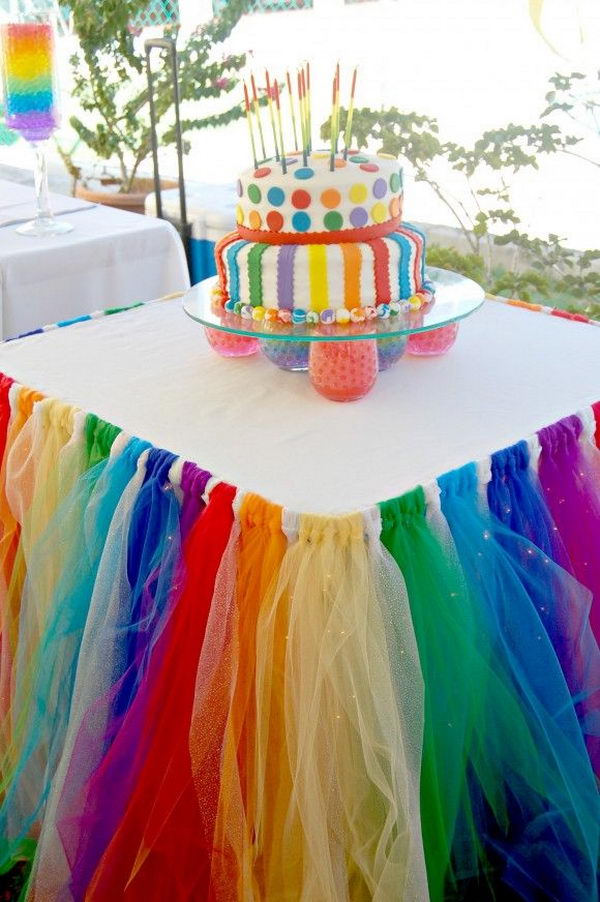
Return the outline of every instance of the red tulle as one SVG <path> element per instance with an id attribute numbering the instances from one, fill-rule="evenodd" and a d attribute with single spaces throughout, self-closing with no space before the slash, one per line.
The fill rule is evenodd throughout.
<path id="1" fill-rule="evenodd" d="M 147 676 L 153 685 L 144 729 L 150 732 L 149 749 L 120 825 L 103 855 L 86 894 L 86 900 L 163 900 L 187 902 L 204 902 L 209 898 L 210 850 L 206 847 L 201 817 L 192 777 L 188 742 L 197 668 L 218 569 L 233 523 L 232 503 L 236 490 L 220 483 L 211 493 L 210 502 L 193 527 L 184 546 L 185 584 L 169 624 L 162 635 Z"/>

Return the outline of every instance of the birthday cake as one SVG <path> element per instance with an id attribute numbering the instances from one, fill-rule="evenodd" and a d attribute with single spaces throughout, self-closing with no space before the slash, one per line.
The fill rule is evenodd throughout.
<path id="1" fill-rule="evenodd" d="M 397 315 L 403 308 L 417 310 L 433 300 L 432 286 L 425 277 L 425 236 L 415 227 L 402 221 L 403 179 L 398 160 L 386 153 L 371 155 L 347 148 L 339 154 L 335 137 L 329 150 L 312 151 L 308 142 L 310 116 L 301 83 L 299 93 L 299 107 L 303 141 L 302 151 L 279 155 L 278 147 L 283 147 L 278 85 L 274 95 L 279 121 L 279 143 L 273 115 L 272 119 L 276 156 L 258 162 L 240 175 L 237 184 L 236 230 L 225 236 L 215 248 L 218 281 L 213 304 L 243 318 L 299 324 L 348 324 Z M 340 72 L 334 80 L 334 111 L 332 115 L 332 135 L 339 120 L 335 99 Z M 256 157 L 249 97 L 246 89 L 246 107 L 253 150 Z M 255 94 L 254 109 L 262 141 L 262 128 Z"/>

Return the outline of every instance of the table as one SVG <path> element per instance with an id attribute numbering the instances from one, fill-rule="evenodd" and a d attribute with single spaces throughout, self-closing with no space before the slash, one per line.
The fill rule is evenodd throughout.
<path id="1" fill-rule="evenodd" d="M 185 289 L 189 283 L 184 252 L 176 230 L 168 223 L 101 206 L 86 205 L 78 199 L 51 195 L 53 210 L 76 209 L 70 214 L 75 228 L 71 234 L 57 238 L 28 240 L 17 234 L 11 224 L 0 228 L 0 335 L 11 337 L 49 323 L 104 309 L 108 304 L 125 305 Z M 14 216 L 27 217 L 31 214 L 26 205 L 32 202 L 32 189 L 0 180 L 0 222 Z"/>
<path id="2" fill-rule="evenodd" d="M 600 424 L 599 329 L 490 302 L 463 324 L 454 351 L 440 359 L 405 359 L 381 375 L 371 395 L 352 405 L 334 405 L 313 393 L 302 374 L 280 371 L 260 357 L 222 360 L 173 298 L 0 345 L 0 636 L 0 772 L 8 791 L 0 807 L 0 865 L 34 858 L 35 898 L 156 899 L 249 898 L 364 899 L 486 898 L 486 888 L 518 898 L 595 899 L 600 826 L 599 774 Z"/>

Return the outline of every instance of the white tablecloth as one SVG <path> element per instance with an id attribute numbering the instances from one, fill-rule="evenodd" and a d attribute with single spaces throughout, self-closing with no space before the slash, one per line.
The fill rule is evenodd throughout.
<path id="1" fill-rule="evenodd" d="M 221 358 L 208 347 L 201 327 L 185 316 L 179 298 L 0 345 L 0 370 L 23 383 L 91 411 L 126 430 L 187 458 L 238 486 L 298 511 L 353 511 L 397 495 L 472 460 L 481 459 L 600 399 L 600 328 L 511 308 L 490 301 L 462 325 L 457 343 L 448 356 L 428 359 L 405 357 L 392 369 L 380 375 L 372 392 L 359 402 L 343 404 L 327 401 L 312 390 L 307 374 L 281 371 L 260 355 L 238 360 Z"/>
<path id="2" fill-rule="evenodd" d="M 176 230 L 167 222 L 101 206 L 91 207 L 64 215 L 74 226 L 73 232 L 65 236 L 37 239 L 20 236 L 13 225 L 0 226 L 0 330 L 3 337 L 10 337 L 48 323 L 70 318 L 111 306 L 123 306 L 185 289 L 189 282 L 184 250 Z M 12 216 L 28 215 L 21 205 L 32 198 L 32 189 L 0 180 L 0 221 Z M 53 210 L 82 204 L 76 199 L 52 195 Z"/>

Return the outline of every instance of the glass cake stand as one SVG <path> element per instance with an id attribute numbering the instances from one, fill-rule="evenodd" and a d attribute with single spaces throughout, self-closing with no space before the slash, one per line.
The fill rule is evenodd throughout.
<path id="1" fill-rule="evenodd" d="M 285 324 L 275 321 L 244 319 L 213 305 L 212 292 L 218 282 L 215 276 L 194 285 L 185 295 L 183 305 L 188 316 L 205 327 L 207 338 L 214 350 L 222 356 L 230 357 L 249 356 L 260 349 L 266 357 L 282 369 L 309 372 L 311 382 L 317 391 L 331 400 L 348 401 L 363 397 L 374 385 L 378 372 L 389 368 L 405 353 L 424 356 L 432 356 L 446 353 L 456 340 L 459 322 L 476 311 L 484 301 L 484 289 L 476 283 L 461 275 L 443 269 L 427 267 L 427 276 L 435 285 L 435 301 L 417 311 L 404 311 L 385 319 L 377 318 L 363 323 L 299 325 Z"/>

